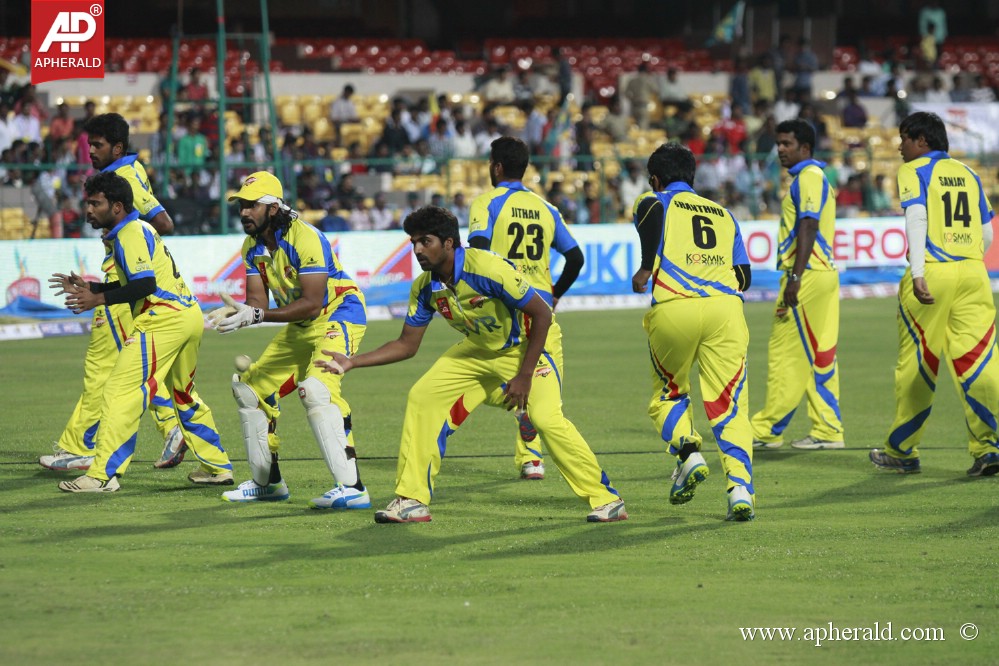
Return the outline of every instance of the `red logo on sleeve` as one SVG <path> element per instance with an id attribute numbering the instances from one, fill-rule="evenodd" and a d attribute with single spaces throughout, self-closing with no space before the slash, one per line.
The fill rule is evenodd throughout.
<path id="1" fill-rule="evenodd" d="M 453 320 L 453 316 L 449 305 L 447 297 L 441 297 L 436 300 L 436 306 L 439 313 L 444 317 L 450 320 Z"/>
<path id="2" fill-rule="evenodd" d="M 56 80 L 94 78 L 103 79 L 105 74 L 104 53 L 104 0 L 31 0 L 31 83 L 36 84 Z"/>

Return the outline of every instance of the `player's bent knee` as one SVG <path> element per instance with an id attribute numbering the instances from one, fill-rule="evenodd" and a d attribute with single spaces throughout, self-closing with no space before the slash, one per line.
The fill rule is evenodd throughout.
<path id="1" fill-rule="evenodd" d="M 298 392 L 303 405 L 307 410 L 332 404 L 332 396 L 327 386 L 321 382 L 318 378 L 312 377 L 308 377 L 298 384 Z"/>
<path id="2" fill-rule="evenodd" d="M 242 382 L 239 374 L 233 374 L 232 379 L 232 388 L 233 394 L 238 406 L 245 409 L 258 409 L 260 404 L 259 398 L 250 386 Z"/>

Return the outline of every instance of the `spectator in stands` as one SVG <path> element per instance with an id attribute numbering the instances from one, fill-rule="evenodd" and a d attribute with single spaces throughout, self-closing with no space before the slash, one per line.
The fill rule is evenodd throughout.
<path id="1" fill-rule="evenodd" d="M 930 89 L 926 92 L 926 100 L 928 103 L 947 104 L 951 102 L 950 94 L 945 90 L 942 78 L 938 75 L 934 75 L 932 80 Z"/>
<path id="2" fill-rule="evenodd" d="M 385 121 L 383 132 L 378 142 L 384 144 L 388 149 L 389 154 L 394 156 L 400 154 L 404 146 L 410 143 L 409 135 L 402 123 L 402 109 L 397 106 L 395 106 Z"/>
<path id="3" fill-rule="evenodd" d="M 7 150 L 11 145 L 14 139 L 14 131 L 11 125 L 11 108 L 9 103 L 5 100 L 0 100 L 0 152 Z M 0 67 L 0 72 L 6 72 Z"/>
<path id="4" fill-rule="evenodd" d="M 445 207 L 445 204 L 443 194 L 437 192 L 431 193 L 430 204 L 431 206 L 440 207 Z"/>
<path id="5" fill-rule="evenodd" d="M 328 208 L 336 197 L 332 187 L 317 172 L 314 166 L 304 166 L 297 180 L 297 198 L 304 202 L 305 208 L 313 210 L 324 210 Z"/>
<path id="6" fill-rule="evenodd" d="M 488 103 L 497 104 L 508 104 L 513 102 L 515 98 L 514 86 L 512 81 L 509 76 L 509 69 L 505 66 L 500 66 L 495 69 L 492 77 L 486 83 L 482 90 L 483 97 Z"/>
<path id="7" fill-rule="evenodd" d="M 58 105 L 57 110 L 57 114 L 50 122 L 48 137 L 51 141 L 56 141 L 67 138 L 72 136 L 74 125 L 75 124 L 69 113 L 69 106 L 64 102 Z"/>
<path id="8" fill-rule="evenodd" d="M 430 154 L 437 162 L 442 164 L 447 160 L 451 158 L 454 152 L 454 143 L 446 120 L 442 118 L 438 118 L 431 128 L 426 140 L 429 147 Z"/>
<path id="9" fill-rule="evenodd" d="M 975 85 L 970 92 L 970 101 L 978 103 L 988 103 L 996 101 L 995 91 L 988 83 L 983 74 L 980 73 L 975 75 Z"/>
<path id="10" fill-rule="evenodd" d="M 455 124 L 455 132 L 453 140 L 453 157 L 457 159 L 465 159 L 474 158 L 478 153 L 478 146 L 466 120 L 458 120 Z"/>
<path id="11" fill-rule="evenodd" d="M 886 216 L 894 213 L 891 198 L 885 188 L 885 177 L 882 173 L 875 177 L 873 185 L 870 185 L 870 180 L 868 172 L 864 172 L 865 185 L 869 185 L 865 194 L 865 209 L 873 215 L 878 216 Z"/>
<path id="12" fill-rule="evenodd" d="M 952 87 L 950 93 L 950 101 L 954 103 L 962 103 L 971 101 L 971 95 L 970 90 L 965 83 L 965 79 L 960 72 L 953 74 L 952 83 Z"/>
<path id="13" fill-rule="evenodd" d="M 776 143 L 776 121 L 772 113 L 766 117 L 763 125 L 753 138 L 754 146 L 752 151 L 758 157 L 769 154 L 775 149 Z"/>
<path id="14" fill-rule="evenodd" d="M 842 123 L 844 127 L 857 128 L 862 128 L 866 127 L 868 120 L 868 115 L 866 109 L 860 102 L 856 91 L 851 91 L 847 97 L 847 101 L 842 112 Z"/>
<path id="15" fill-rule="evenodd" d="M 566 223 L 572 223 L 576 222 L 577 205 L 571 196 L 563 189 L 563 183 L 559 180 L 553 180 L 545 198 L 558 209 Z"/>
<path id="16" fill-rule="evenodd" d="M 489 118 L 486 123 L 482 131 L 475 136 L 476 148 L 476 155 L 486 157 L 490 154 L 492 142 L 504 135 L 500 130 L 498 121 L 494 118 Z"/>
<path id="17" fill-rule="evenodd" d="M 830 149 L 831 144 L 826 123 L 816 111 L 814 104 L 810 102 L 803 102 L 799 111 L 798 118 L 804 119 L 811 124 L 815 132 L 815 144 L 813 148 L 813 155 Z"/>
<path id="18" fill-rule="evenodd" d="M 14 116 L 10 123 L 10 129 L 15 139 L 19 139 L 27 143 L 41 143 L 42 139 L 41 134 L 41 126 L 39 118 L 31 113 L 31 105 L 22 105 L 19 110 Z"/>
<path id="19" fill-rule="evenodd" d="M 621 142 L 626 141 L 631 124 L 631 119 L 624 111 L 619 94 L 615 94 L 610 99 L 608 103 L 608 112 L 604 119 L 597 126 L 598 129 L 606 133 L 613 142 Z"/>
<path id="20" fill-rule="evenodd" d="M 460 228 L 467 228 L 469 224 L 470 206 L 468 205 L 462 192 L 457 192 L 454 196 L 452 204 L 449 208 L 456 218 Z"/>
<path id="21" fill-rule="evenodd" d="M 542 147 L 546 120 L 546 116 L 537 106 L 533 100 L 526 100 L 521 103 L 521 109 L 525 116 L 526 120 L 523 131 L 523 140 L 527 144 L 532 155 L 540 153 Z"/>
<path id="22" fill-rule="evenodd" d="M 379 141 L 372 147 L 372 158 L 368 165 L 370 165 L 369 172 L 380 173 L 392 173 L 394 167 L 393 156 L 387 143 L 383 141 Z"/>
<path id="23" fill-rule="evenodd" d="M 414 151 L 415 155 L 414 161 L 417 166 L 417 173 L 424 175 L 438 173 L 440 166 L 433 156 L 430 152 L 429 144 L 426 139 L 421 139 L 415 143 Z"/>
<path id="24" fill-rule="evenodd" d="M 341 166 L 341 174 L 346 173 L 361 174 L 369 172 L 367 162 L 362 152 L 361 142 L 356 140 L 351 142 L 347 149 L 347 159 Z"/>
<path id="25" fill-rule="evenodd" d="M 860 94 L 852 76 L 845 76 L 843 80 L 843 87 L 837 94 L 837 100 L 843 105 L 851 92 Z"/>
<path id="26" fill-rule="evenodd" d="M 201 131 L 201 116 L 196 113 L 191 113 L 186 122 L 187 133 L 177 142 L 177 156 L 179 165 L 183 168 L 185 174 L 189 174 L 205 165 L 209 157 L 208 140 Z"/>
<path id="27" fill-rule="evenodd" d="M 624 94 L 631 106 L 631 115 L 642 130 L 649 129 L 649 112 L 648 105 L 654 99 L 658 99 L 659 92 L 658 87 L 653 76 L 649 70 L 647 63 L 643 61 L 638 66 L 636 74 L 625 84 Z"/>
<path id="28" fill-rule="evenodd" d="M 342 145 L 341 126 L 345 123 L 358 121 L 359 118 L 357 110 L 352 98 L 355 92 L 354 87 L 348 83 L 343 88 L 341 94 L 337 99 L 333 101 L 330 107 L 330 120 L 335 130 L 337 145 Z"/>
<path id="29" fill-rule="evenodd" d="M 557 76 L 559 91 L 559 106 L 563 103 L 566 98 L 572 91 L 572 83 L 573 73 L 572 66 L 568 58 L 560 48 L 556 47 L 553 51 L 553 55 L 556 60 L 557 68 Z"/>
<path id="30" fill-rule="evenodd" d="M 723 168 L 720 158 L 719 148 L 722 144 L 715 142 L 709 142 L 705 152 L 697 162 L 697 167 L 695 172 L 694 189 L 701 196 L 707 198 L 714 199 L 719 198 L 723 184 Z"/>
<path id="31" fill-rule="evenodd" d="M 0 65 L 0 104 L 6 102 L 11 108 L 16 100 L 16 94 L 19 89 L 15 82 L 9 80 L 10 71 Z"/>
<path id="32" fill-rule="evenodd" d="M 574 154 L 576 158 L 575 162 L 576 170 L 587 172 L 592 171 L 594 167 L 592 151 L 592 142 L 594 127 L 587 114 L 584 109 L 581 120 L 576 123 L 574 135 L 575 139 L 575 145 Z"/>
<path id="33" fill-rule="evenodd" d="M 784 79 L 785 77 L 785 72 L 791 65 L 793 56 L 791 46 L 791 39 L 789 35 L 782 33 L 779 37 L 778 45 L 770 51 L 773 69 L 774 69 L 776 99 L 780 100 L 786 87 Z"/>
<path id="34" fill-rule="evenodd" d="M 754 103 L 750 113 L 746 114 L 744 118 L 745 126 L 748 138 L 752 139 L 755 135 L 762 127 L 766 118 L 770 113 L 769 106 L 765 100 L 759 100 Z M 751 146 L 746 150 L 751 150 Z"/>
<path id="35" fill-rule="evenodd" d="M 884 96 L 884 91 L 878 92 L 875 88 L 875 76 L 870 74 L 862 76 L 861 85 L 858 91 L 858 97 L 880 97 Z"/>
<path id="36" fill-rule="evenodd" d="M 706 146 L 701 129 L 697 124 L 692 122 L 688 126 L 686 133 L 683 135 L 681 143 L 687 146 L 696 157 L 702 156 L 705 152 Z"/>
<path id="37" fill-rule="evenodd" d="M 773 56 L 772 52 L 766 52 L 759 57 L 755 65 L 750 71 L 748 75 L 751 96 L 754 104 L 763 101 L 771 106 L 777 99 L 777 85 L 773 62 Z"/>
<path id="38" fill-rule="evenodd" d="M 514 101 L 519 102 L 534 100 L 534 90 L 531 81 L 531 72 L 527 69 L 519 69 L 516 79 L 513 85 Z"/>
<path id="39" fill-rule="evenodd" d="M 731 109 L 731 113 L 730 117 L 720 119 L 712 130 L 713 134 L 717 134 L 728 146 L 731 153 L 737 153 L 742 151 L 744 143 L 748 137 L 743 111 L 741 106 L 733 105 Z"/>
<path id="40" fill-rule="evenodd" d="M 412 213 L 422 206 L 419 193 L 415 191 L 411 191 L 407 193 L 407 203 L 401 212 L 400 219 L 403 221 Z"/>
<path id="41" fill-rule="evenodd" d="M 840 189 L 836 196 L 836 203 L 837 215 L 840 217 L 857 217 L 863 206 L 863 201 L 862 178 L 860 174 L 855 174 L 849 177 L 845 187 Z"/>
<path id="42" fill-rule="evenodd" d="M 908 103 L 922 103 L 927 101 L 927 95 L 928 91 L 927 86 L 924 80 L 921 76 L 915 76 L 911 82 L 907 98 Z"/>
<path id="43" fill-rule="evenodd" d="M 919 32 L 921 38 L 931 35 L 935 41 L 938 51 L 948 37 L 946 12 L 937 0 L 929 0 L 929 2 L 921 8 L 918 18 Z"/>
<path id="44" fill-rule="evenodd" d="M 633 206 L 638 197 L 650 189 L 647 178 L 641 164 L 635 160 L 628 160 L 625 164 L 624 172 L 621 176 L 619 184 L 621 203 L 619 214 L 623 214 L 626 218 L 630 218 Z"/>
<path id="45" fill-rule="evenodd" d="M 678 80 L 678 70 L 674 67 L 669 67 L 666 72 L 666 76 L 662 84 L 660 92 L 662 103 L 664 107 L 675 106 L 678 110 L 683 107 L 690 105 L 690 99 L 686 92 L 680 84 Z"/>
<path id="46" fill-rule="evenodd" d="M 49 116 L 48 108 L 38 99 L 36 86 L 28 84 L 22 88 L 20 97 L 14 104 L 14 112 L 19 115 L 26 106 L 29 110 L 30 115 L 37 119 L 40 125 L 45 123 Z"/>
<path id="47" fill-rule="evenodd" d="M 798 92 L 794 89 L 788 86 L 783 92 L 783 96 L 774 106 L 773 114 L 778 124 L 786 120 L 797 118 L 801 107 L 798 101 Z"/>
<path id="48" fill-rule="evenodd" d="M 373 230 L 386 230 L 400 228 L 394 217 L 394 210 L 388 206 L 385 194 L 384 192 L 377 192 L 373 201 L 373 205 L 368 212 Z"/>
<path id="49" fill-rule="evenodd" d="M 189 81 L 182 91 L 181 98 L 187 101 L 198 103 L 208 100 L 208 90 L 207 86 L 201 79 L 201 74 L 199 68 L 193 67 L 189 71 Z"/>
<path id="50" fill-rule="evenodd" d="M 353 205 L 350 211 L 349 220 L 351 230 L 356 231 L 363 231 L 372 230 L 372 221 L 364 197 L 359 195 L 354 198 Z"/>
<path id="51" fill-rule="evenodd" d="M 273 160 L 273 150 L 271 129 L 267 126 L 261 126 L 258 132 L 258 138 L 256 143 L 252 145 L 253 159 L 258 165 L 262 165 Z"/>
<path id="52" fill-rule="evenodd" d="M 350 231 L 350 224 L 346 217 L 344 217 L 338 209 L 338 201 L 333 201 L 327 210 L 327 214 L 317 223 L 317 227 L 322 231 L 326 233 L 336 233 Z"/>
<path id="53" fill-rule="evenodd" d="M 799 39 L 798 51 L 794 59 L 794 69 L 795 77 L 793 86 L 802 101 L 811 100 L 813 95 L 813 75 L 819 68 L 820 64 L 817 56 L 811 48 L 809 42 L 805 37 Z"/>
<path id="54" fill-rule="evenodd" d="M 675 113 L 668 115 L 664 118 L 663 125 L 668 138 L 672 140 L 681 140 L 687 133 L 691 125 L 695 124 L 694 111 L 694 107 L 689 101 L 686 105 L 678 106 Z"/>
<path id="55" fill-rule="evenodd" d="M 751 95 L 750 84 L 747 65 L 744 59 L 740 57 L 736 57 L 734 63 L 734 70 L 730 77 L 729 84 L 729 92 L 730 102 L 733 109 L 737 107 L 741 109 L 743 115 L 749 114 L 751 106 Z"/>
<path id="56" fill-rule="evenodd" d="M 64 237 L 69 238 L 80 238 L 84 220 L 79 202 L 72 199 L 61 191 L 58 195 L 58 202 L 62 219 Z"/>
<path id="57" fill-rule="evenodd" d="M 338 208 L 348 210 L 354 207 L 354 203 L 355 199 L 362 196 L 362 193 L 353 180 L 353 174 L 348 173 L 342 176 L 336 186 L 335 191 Z"/>
<path id="58" fill-rule="evenodd" d="M 927 69 L 936 69 L 938 54 L 938 46 L 935 34 L 936 26 L 931 23 L 927 25 L 927 33 L 920 38 L 919 49 L 919 53 L 923 66 Z"/>

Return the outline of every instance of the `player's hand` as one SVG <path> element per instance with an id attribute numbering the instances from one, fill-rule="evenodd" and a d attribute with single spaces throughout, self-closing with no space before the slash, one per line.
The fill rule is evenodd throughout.
<path id="1" fill-rule="evenodd" d="M 340 375 L 345 374 L 354 366 L 350 358 L 341 353 L 322 350 L 323 355 L 331 357 L 331 360 L 318 360 L 314 362 L 314 366 L 321 369 L 325 372 Z"/>
<path id="2" fill-rule="evenodd" d="M 935 300 L 928 288 L 928 286 L 924 277 L 919 277 L 917 278 L 913 278 L 913 292 L 915 297 L 921 304 L 928 305 L 934 304 Z"/>
<path id="3" fill-rule="evenodd" d="M 92 309 L 104 303 L 104 299 L 102 294 L 95 294 L 90 291 L 89 285 L 82 287 L 75 284 L 67 284 L 65 288 L 66 297 L 65 301 L 66 307 L 76 314 Z"/>
<path id="4" fill-rule="evenodd" d="M 215 328 L 222 334 L 231 333 L 241 328 L 258 324 L 262 322 L 264 312 L 261 308 L 257 308 L 234 301 L 228 294 L 222 293 L 222 299 L 229 311 L 235 310 L 229 315 L 215 320 Z"/>
<path id="5" fill-rule="evenodd" d="M 221 321 L 237 313 L 238 310 L 235 301 L 227 294 L 223 293 L 221 296 L 224 304 L 220 307 L 207 314 L 205 318 L 210 327 L 215 329 Z"/>
<path id="6" fill-rule="evenodd" d="M 789 280 L 786 285 L 783 296 L 783 302 L 785 306 L 792 308 L 797 307 L 799 303 L 798 296 L 800 289 L 800 280 L 791 281 Z"/>
<path id="7" fill-rule="evenodd" d="M 647 286 L 652 274 L 652 270 L 642 269 L 640 268 L 634 275 L 632 279 L 632 288 L 634 293 L 645 293 L 647 289 Z"/>
<path id="8" fill-rule="evenodd" d="M 522 411 L 527 409 L 528 399 L 532 384 L 533 374 L 524 375 L 518 374 L 508 382 L 504 388 L 504 397 L 503 401 L 508 411 L 515 409 Z"/>
<path id="9" fill-rule="evenodd" d="M 53 295 L 69 294 L 71 287 L 85 288 L 89 289 L 89 285 L 78 275 L 71 271 L 71 274 L 67 275 L 59 273 L 54 273 L 48 280 L 50 288 L 59 290 Z"/>

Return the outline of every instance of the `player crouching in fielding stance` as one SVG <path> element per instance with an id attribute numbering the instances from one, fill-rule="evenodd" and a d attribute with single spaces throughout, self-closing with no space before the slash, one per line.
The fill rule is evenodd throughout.
<path id="1" fill-rule="evenodd" d="M 633 277 L 633 291 L 643 294 L 652 278 L 652 305 L 644 319 L 652 364 L 653 394 L 648 411 L 671 454 L 678 456 L 669 500 L 673 505 L 690 502 L 697 486 L 708 477 L 708 469 L 700 450 L 702 439 L 693 424 L 690 397 L 690 373 L 694 360 L 698 363 L 702 397 L 727 479 L 728 505 L 727 520 L 748 521 L 756 517 L 752 471 L 752 431 L 748 414 L 747 354 L 749 335 L 744 316 L 742 292 L 750 286 L 751 272 L 739 225 L 730 212 L 714 202 L 697 195 L 691 187 L 695 173 L 695 158 L 688 148 L 678 144 L 664 144 L 649 157 L 648 168 L 653 195 L 645 194 L 636 209 L 635 220 L 642 248 L 641 265 Z"/>
<path id="2" fill-rule="evenodd" d="M 429 506 L 448 439 L 479 404 L 505 405 L 507 409 L 526 410 L 532 423 L 548 444 L 552 458 L 576 494 L 588 500 L 592 509 L 587 518 L 590 523 L 626 520 L 625 506 L 584 439 L 562 412 L 561 385 L 563 374 L 561 333 L 549 306 L 508 261 L 488 251 L 462 248 L 456 217 L 445 209 L 431 206 L 419 209 L 407 217 L 403 227 L 411 239 L 417 260 L 424 271 L 411 286 L 409 309 L 400 337 L 372 351 L 349 358 L 341 354 L 324 352 L 334 360 L 316 362 L 328 372 L 342 374 L 354 368 L 389 364 L 415 356 L 435 312 L 466 338 L 448 349 L 410 390 L 403 426 L 395 489 L 397 498 L 374 516 L 378 523 L 430 522 Z"/>
<path id="3" fill-rule="evenodd" d="M 58 484 L 66 492 L 112 492 L 119 489 L 118 477 L 125 473 L 134 452 L 139 421 L 163 383 L 173 400 L 175 415 L 188 445 L 202 465 L 188 477 L 192 483 L 210 485 L 232 485 L 231 464 L 223 448 L 210 410 L 195 391 L 193 380 L 204 327 L 202 311 L 180 274 L 160 237 L 151 226 L 140 220 L 132 205 L 132 189 L 125 179 L 112 172 L 101 172 L 85 182 L 87 220 L 96 229 L 104 229 L 103 241 L 110 244 L 117 281 L 85 284 L 80 278 L 63 282 L 67 305 L 76 313 L 116 303 L 132 303 L 133 324 L 105 384 L 94 459 L 85 476 Z"/>
<path id="4" fill-rule="evenodd" d="M 246 270 L 246 304 L 238 304 L 226 295 L 227 307 L 211 312 L 209 319 L 221 334 L 266 321 L 288 323 L 274 338 L 257 361 L 232 378 L 233 394 L 237 402 L 252 478 L 222 496 L 225 501 L 241 502 L 289 499 L 290 493 L 278 467 L 279 439 L 275 433 L 280 398 L 297 388 L 313 432 L 336 485 L 309 505 L 319 509 L 370 509 L 370 498 L 359 477 L 351 429 L 351 409 L 340 393 L 342 377 L 321 372 L 314 364 L 324 350 L 352 356 L 360 345 L 366 326 L 365 300 L 356 283 L 343 270 L 326 236 L 304 221 L 283 201 L 284 191 L 279 179 L 267 172 L 255 172 L 244 180 L 241 188 L 229 201 L 238 200 L 242 225 L 247 235 L 241 252 Z M 268 288 L 278 307 L 269 310 Z"/>
<path id="5" fill-rule="evenodd" d="M 969 453 L 975 461 L 967 471 L 968 476 L 991 476 L 999 472 L 999 435 L 996 428 L 999 411 L 999 361 L 996 357 L 996 310 L 983 256 L 993 240 L 992 210 L 979 178 L 969 167 L 947 155 L 949 144 L 944 122 L 934 113 L 917 112 L 904 119 L 899 128 L 901 155 L 904 161 L 897 176 L 901 204 L 905 211 L 910 266 L 900 281 L 898 316 L 899 353 L 895 373 L 895 415 L 884 450 L 872 449 L 870 459 L 878 468 L 905 473 L 920 472 L 919 445 L 932 406 L 942 350 L 950 362 L 963 399 Z"/>

